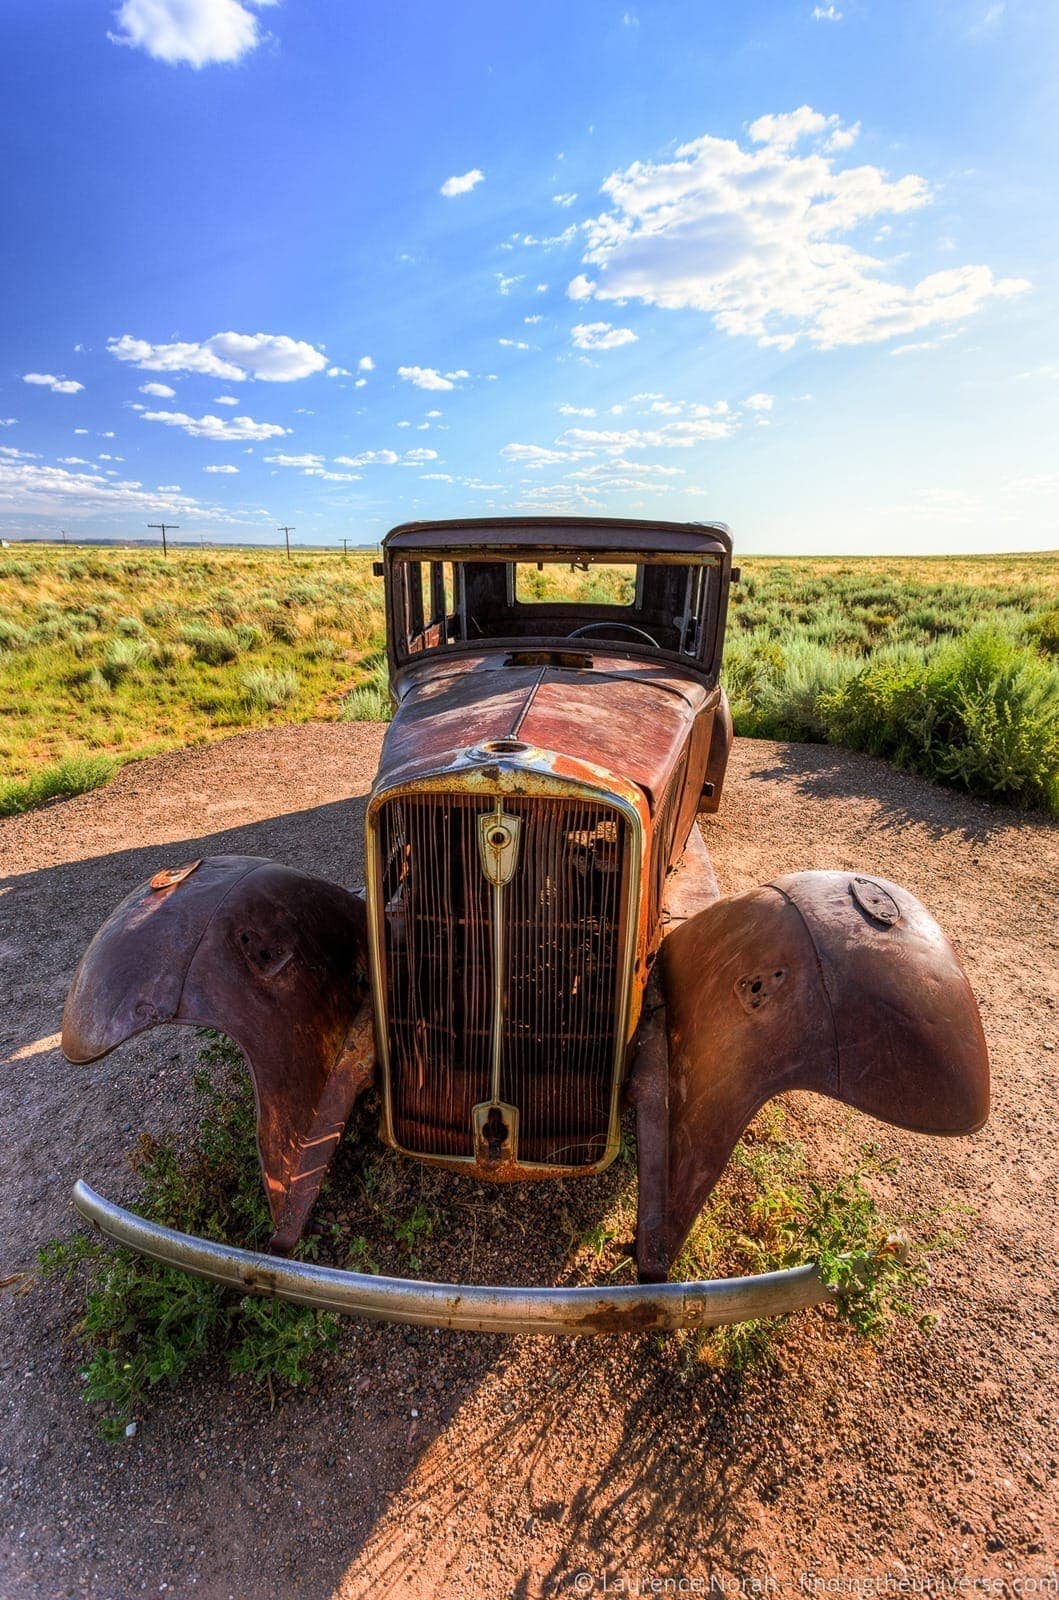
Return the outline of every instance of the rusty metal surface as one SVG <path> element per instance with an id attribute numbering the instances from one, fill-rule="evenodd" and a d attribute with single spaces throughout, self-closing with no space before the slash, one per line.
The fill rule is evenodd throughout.
<path id="1" fill-rule="evenodd" d="M 612 1160 L 620 1144 L 619 1093 L 628 1047 L 634 1034 L 646 969 L 646 901 L 642 893 L 644 841 L 650 839 L 651 819 L 645 795 L 630 781 L 613 779 L 602 769 L 509 741 L 495 741 L 489 746 L 460 752 L 450 766 L 407 782 L 379 783 L 369 803 L 367 822 L 367 871 L 372 968 L 383 1086 L 382 1138 L 396 1149 L 494 1182 L 561 1176 L 570 1171 L 600 1171 Z M 556 1118 L 570 1110 L 571 1075 L 561 1053 L 537 1083 L 532 1102 L 543 1106 L 545 1119 L 532 1117 L 533 1147 L 528 1143 L 517 1161 L 475 1162 L 472 1114 L 483 1084 L 481 1070 L 460 1088 L 468 1152 L 437 1148 L 440 1133 L 451 1143 L 451 1085 L 434 1081 L 423 1062 L 416 1075 L 422 1103 L 417 1119 L 400 1100 L 399 1079 L 407 1079 L 409 1062 L 391 1053 L 390 1022 L 393 1005 L 388 974 L 388 925 L 395 913 L 385 867 L 392 853 L 384 820 L 391 805 L 435 805 L 440 819 L 452 804 L 475 815 L 493 813 L 501 799 L 504 809 L 521 813 L 526 839 L 557 805 L 603 809 L 624 825 L 620 918 L 612 948 L 620 954 L 600 991 L 608 1014 L 599 1016 L 599 1037 L 608 1043 L 607 1113 L 599 1128 L 607 1136 L 588 1153 L 576 1149 L 566 1165 L 556 1153 L 544 1160 L 562 1120 L 549 1130 L 547 1089 L 554 1085 Z M 527 869 L 525 886 L 510 885 L 525 913 L 511 924 L 538 925 L 543 938 L 562 939 L 570 950 L 555 949 L 540 981 L 555 984 L 569 965 L 566 956 L 592 937 L 592 927 L 567 926 L 556 896 L 559 887 L 540 879 L 542 861 L 534 860 Z M 433 901 L 435 917 L 468 918 L 458 881 L 456 895 L 442 894 Z M 455 1043 L 450 1051 L 452 1075 L 459 1076 L 476 1049 L 474 1037 Z M 543 987 L 539 997 L 542 1013 L 574 1002 Z M 516 972 L 530 959 L 528 950 L 514 960 Z M 497 959 L 484 945 L 477 963 Z M 468 929 L 452 928 L 447 936 L 456 942 Z M 481 907 L 473 920 L 489 933 Z M 482 1035 L 489 1023 L 479 1004 L 483 1022 L 474 1032 Z M 480 984 L 479 1001 L 488 999 L 488 986 Z M 482 893 L 489 881 L 477 866 Z M 475 843 L 462 854 L 478 854 Z"/>
<path id="2" fill-rule="evenodd" d="M 913 896 L 893 883 L 838 872 L 810 872 L 779 878 L 769 885 L 717 903 L 677 928 L 663 945 L 660 960 L 669 1036 L 669 1159 L 666 1247 L 672 1261 L 745 1127 L 765 1100 L 788 1089 L 815 1090 L 910 1131 L 953 1135 L 974 1132 L 987 1119 L 989 1100 L 988 1057 L 975 999 L 951 946 L 933 918 Z M 893 904 L 899 916 L 886 922 L 874 913 Z"/>
<path id="3" fill-rule="evenodd" d="M 152 1259 L 248 1294 L 276 1297 L 364 1319 L 481 1332 L 578 1336 L 708 1327 L 790 1313 L 833 1298 L 816 1266 L 807 1265 L 747 1278 L 638 1286 L 562 1287 L 483 1286 L 425 1282 L 346 1272 L 304 1261 L 291 1261 L 197 1238 L 149 1222 L 101 1197 L 81 1181 L 74 1190 L 74 1202 L 81 1214 L 116 1242 Z"/>
<path id="4" fill-rule="evenodd" d="M 464 519 L 405 523 L 389 531 L 382 543 L 387 554 L 411 550 L 434 554 L 449 550 L 482 555 L 494 550 L 510 557 L 539 548 L 550 552 L 613 551 L 627 557 L 647 557 L 668 553 L 683 556 L 731 554 L 731 537 L 724 523 L 695 524 L 604 518 L 554 516 Z"/>
<path id="5" fill-rule="evenodd" d="M 722 687 L 715 707 L 701 800 L 701 811 L 714 815 L 719 810 L 727 766 L 734 739 L 734 727 L 727 695 Z"/>
<path id="6" fill-rule="evenodd" d="M 513 739 L 602 767 L 638 784 L 656 805 L 690 739 L 692 725 L 716 696 L 695 674 L 675 667 L 602 658 L 589 670 L 504 664 L 511 652 L 502 648 L 462 659 L 419 662 L 403 675 L 394 716 L 386 734 L 380 759 L 380 779 L 436 767 L 462 749 L 496 739 Z"/>
<path id="7" fill-rule="evenodd" d="M 164 873 L 132 892 L 97 933 L 79 965 L 64 1010 L 62 1040 L 63 1053 L 74 1063 L 92 1062 L 143 1030 L 168 1022 L 212 1026 L 232 1038 L 244 1052 L 254 1081 L 260 1161 L 278 1248 L 289 1248 L 300 1234 L 354 1100 L 372 1079 L 374 1055 L 370 1014 L 365 1012 L 366 976 L 365 910 L 362 901 L 338 886 L 255 857 L 222 856 L 202 861 L 192 873 Z"/>

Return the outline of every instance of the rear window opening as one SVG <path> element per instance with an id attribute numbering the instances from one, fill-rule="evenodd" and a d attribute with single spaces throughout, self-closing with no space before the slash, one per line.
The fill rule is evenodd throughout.
<path id="1" fill-rule="evenodd" d="M 539 562 L 530 564 L 519 562 L 514 565 L 514 600 L 517 605 L 531 605 L 555 603 L 604 605 L 625 608 L 634 608 L 638 598 L 640 568 L 634 564 L 607 564 Z"/>

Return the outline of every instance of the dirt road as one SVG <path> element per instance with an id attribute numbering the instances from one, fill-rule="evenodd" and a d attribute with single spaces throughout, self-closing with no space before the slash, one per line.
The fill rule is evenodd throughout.
<path id="1" fill-rule="evenodd" d="M 820 1171 L 844 1161 L 869 1134 L 902 1165 L 882 1197 L 905 1216 L 945 1203 L 965 1237 L 937 1259 L 929 1303 L 942 1313 L 931 1336 L 910 1325 L 873 1350 L 818 1311 L 793 1320 L 774 1368 L 737 1386 L 661 1339 L 504 1340 L 352 1324 L 313 1391 L 275 1404 L 216 1373 L 155 1399 L 131 1440 L 106 1446 L 80 1397 L 70 1295 L 54 1282 L 0 1291 L 0 1595 L 6 1600 L 129 1600 L 140 1593 L 231 1600 L 350 1600 L 350 1596 L 522 1596 L 616 1592 L 704 1592 L 709 1575 L 785 1594 L 811 1594 L 840 1573 L 856 1584 L 1004 1579 L 1008 1593 L 1059 1563 L 1059 1459 L 1057 1161 L 1059 1138 L 1059 830 L 897 774 L 876 761 L 825 748 L 746 742 L 737 745 L 721 815 L 702 824 L 725 892 L 797 868 L 870 869 L 905 883 L 931 906 L 957 944 L 979 998 L 994 1060 L 993 1120 L 973 1140 L 939 1143 L 884 1129 L 824 1102 L 798 1097 L 791 1114 Z M 224 851 L 265 854 L 349 884 L 358 880 L 363 801 L 375 765 L 380 729 L 346 723 L 249 734 L 126 769 L 111 787 L 0 825 L 0 1116 L 0 1279 L 32 1269 L 37 1245 L 70 1226 L 69 1189 L 79 1174 L 118 1199 L 136 1192 L 126 1154 L 140 1131 L 188 1125 L 192 1046 L 177 1029 L 146 1036 L 95 1067 L 70 1069 L 56 1051 L 62 997 L 79 954 L 98 922 L 133 885 L 170 861 Z M 511 1275 L 542 1282 L 561 1268 L 564 1245 L 551 1188 L 540 1184 L 489 1203 L 493 1239 L 507 1240 Z M 398 1176 L 414 1194 L 418 1168 Z"/>

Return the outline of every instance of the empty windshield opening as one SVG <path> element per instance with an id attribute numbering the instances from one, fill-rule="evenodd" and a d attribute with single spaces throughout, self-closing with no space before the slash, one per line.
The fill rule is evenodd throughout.
<path id="1" fill-rule="evenodd" d="M 565 644 L 570 641 L 662 652 L 698 661 L 709 658 L 716 633 L 720 570 L 717 558 L 629 562 L 601 560 L 551 560 L 545 555 L 515 562 L 496 559 L 443 560 L 402 554 L 390 567 L 390 613 L 397 659 L 458 646 L 472 648 L 477 644 Z"/>

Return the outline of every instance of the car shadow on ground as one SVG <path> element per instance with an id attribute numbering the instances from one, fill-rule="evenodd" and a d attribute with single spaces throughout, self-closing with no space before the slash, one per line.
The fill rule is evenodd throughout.
<path id="1" fill-rule="evenodd" d="M 96 1437 L 97 1414 L 82 1405 L 75 1326 L 84 1306 L 63 1282 L 31 1280 L 28 1294 L 0 1299 L 10 1369 L 33 1375 L 17 1387 L 5 1437 L 19 1461 L 19 1483 L 10 1505 L 30 1548 L 43 1552 L 32 1578 L 47 1585 L 48 1555 L 60 1542 L 86 1594 L 118 1592 L 127 1581 L 206 1595 L 236 1593 L 252 1600 L 297 1593 L 301 1600 L 326 1600 L 362 1569 L 396 1583 L 417 1567 L 426 1531 L 387 1523 L 387 1508 L 410 1484 L 438 1522 L 501 1482 L 514 1522 L 551 1530 L 550 1553 L 538 1566 L 531 1554 L 514 1593 L 561 1579 L 577 1548 L 607 1540 L 640 1560 L 673 1554 L 673 1518 L 685 1511 L 724 1559 L 736 1560 L 728 1502 L 761 1468 L 756 1444 L 731 1452 L 739 1387 L 705 1367 L 689 1375 L 687 1348 L 672 1338 L 515 1340 L 382 1325 L 344 1324 L 339 1344 L 308 1393 L 263 1393 L 217 1366 L 152 1391 L 133 1439 L 108 1447 Z M 196 1045 L 188 1029 L 155 1029 L 89 1069 L 68 1067 L 55 1048 L 62 998 L 80 954 L 99 923 L 124 896 L 160 868 L 210 854 L 264 855 L 352 886 L 360 882 L 365 799 L 359 797 L 253 823 L 9 875 L 0 881 L 8 935 L 18 950 L 4 1023 L 5 1070 L 0 1093 L 7 1138 L 3 1239 L 22 1268 L 46 1239 L 75 1225 L 66 1199 L 77 1176 L 119 1201 L 135 1204 L 137 1182 L 127 1158 L 140 1132 L 188 1131 L 194 1114 L 190 1083 Z M 630 1155 L 594 1179 L 496 1187 L 432 1171 L 381 1148 L 367 1107 L 353 1120 L 326 1203 L 339 1226 L 359 1227 L 359 1171 L 369 1162 L 392 1216 L 436 1208 L 440 1221 L 405 1275 L 547 1284 L 568 1279 L 578 1243 L 620 1200 L 633 1175 Z M 592 1422 L 590 1406 L 622 1406 L 621 1444 L 606 1460 L 589 1458 L 577 1493 L 564 1505 L 538 1496 L 534 1476 L 553 1439 L 578 1426 L 591 1448 Z M 252 1554 L 265 1539 L 267 1559 Z"/>
<path id="2" fill-rule="evenodd" d="M 1008 832 L 1015 823 L 1054 834 L 1054 823 L 1040 812 L 999 809 L 995 803 L 903 773 L 880 758 L 822 744 L 768 743 L 760 750 L 756 741 L 742 740 L 741 750 L 750 754 L 746 775 L 756 780 L 782 782 L 807 801 L 866 800 L 873 802 L 873 826 L 877 831 L 898 833 L 911 825 L 923 829 L 935 840 L 959 838 L 967 843 L 987 845 L 997 834 Z"/>

